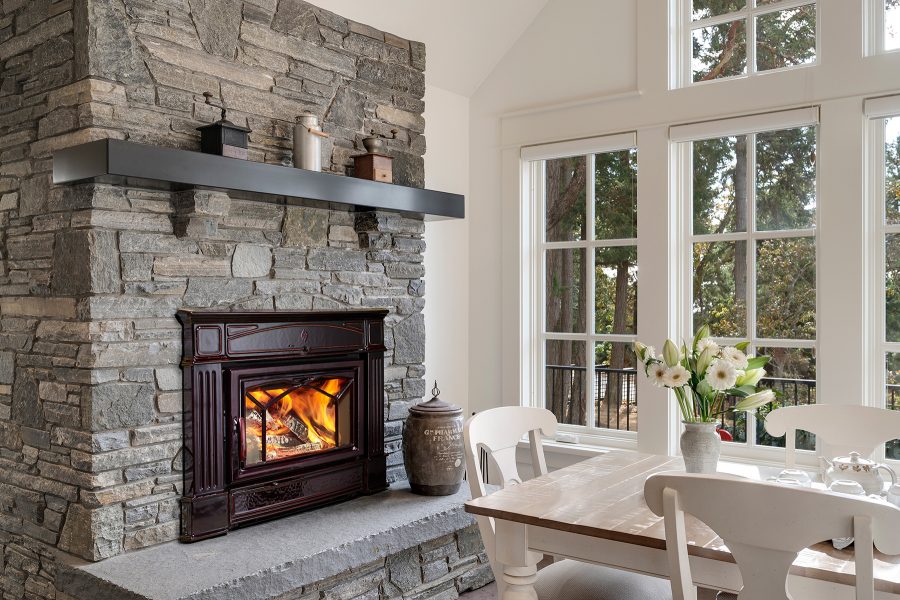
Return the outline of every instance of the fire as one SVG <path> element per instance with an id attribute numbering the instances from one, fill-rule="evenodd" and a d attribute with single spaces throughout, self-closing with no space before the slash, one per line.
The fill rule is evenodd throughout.
<path id="1" fill-rule="evenodd" d="M 248 390 L 245 400 L 245 420 L 247 453 L 248 463 L 291 457 L 338 447 L 337 400 L 349 382 L 344 378 L 337 378 L 319 379 L 294 387 L 280 383 L 273 387 L 259 387 Z M 264 437 L 266 456 L 261 457 Z"/>

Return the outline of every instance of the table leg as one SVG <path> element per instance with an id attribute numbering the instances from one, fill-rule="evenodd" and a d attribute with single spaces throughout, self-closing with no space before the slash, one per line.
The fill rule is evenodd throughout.
<path id="1" fill-rule="evenodd" d="M 539 600 L 533 586 L 537 578 L 537 562 L 541 559 L 541 554 L 529 551 L 527 540 L 527 527 L 523 524 L 495 519 L 496 530 L 495 534 L 497 561 L 503 569 L 503 581 L 501 586 L 498 582 L 498 588 L 501 593 L 501 600 Z"/>

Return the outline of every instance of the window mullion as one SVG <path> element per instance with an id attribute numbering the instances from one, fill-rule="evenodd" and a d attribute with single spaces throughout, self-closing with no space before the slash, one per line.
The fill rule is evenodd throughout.
<path id="1" fill-rule="evenodd" d="M 746 25 L 746 38 L 745 42 L 747 46 L 746 50 L 747 74 L 751 75 L 757 72 L 756 63 L 756 19 L 755 12 L 750 10 L 747 16 Z"/>
<path id="2" fill-rule="evenodd" d="M 538 242 L 539 251 L 535 253 L 533 260 L 538 261 L 535 266 L 536 278 L 534 285 L 536 289 L 536 300 L 534 309 L 538 313 L 533 316 L 538 334 L 536 348 L 534 348 L 534 375 L 533 380 L 535 388 L 532 398 L 538 408 L 547 406 L 546 389 L 546 353 L 547 337 L 545 333 L 547 328 L 546 321 L 547 304 L 546 295 L 546 261 L 547 257 L 546 242 L 546 161 L 535 162 L 532 170 L 534 195 L 535 216 L 532 234 Z"/>
<path id="3" fill-rule="evenodd" d="M 585 290 L 583 296 L 586 301 L 586 329 L 585 333 L 589 336 L 595 332 L 596 314 L 596 249 L 589 243 L 585 250 L 585 263 L 587 267 Z M 595 179 L 596 157 L 593 153 L 586 156 L 586 222 L 586 239 L 592 242 L 596 239 L 595 196 Z M 596 425 L 594 397 L 599 397 L 598 390 L 594 389 L 596 384 L 595 369 L 595 351 L 589 338 L 585 340 L 586 346 L 586 374 L 586 425 L 592 428 Z"/>

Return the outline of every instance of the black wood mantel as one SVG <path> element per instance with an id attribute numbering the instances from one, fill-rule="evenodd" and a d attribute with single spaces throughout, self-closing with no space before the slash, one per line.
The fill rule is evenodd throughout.
<path id="1" fill-rule="evenodd" d="M 337 203 L 364 209 L 386 210 L 423 215 L 428 220 L 464 217 L 464 196 L 456 194 L 409 187 L 325 173 L 231 158 L 191 151 L 159 147 L 112 139 L 103 139 L 56 151 L 53 156 L 53 183 L 60 184 L 87 181 L 121 182 L 129 178 L 159 181 L 181 186 L 206 188 L 253 193 L 282 198 L 323 203 Z"/>

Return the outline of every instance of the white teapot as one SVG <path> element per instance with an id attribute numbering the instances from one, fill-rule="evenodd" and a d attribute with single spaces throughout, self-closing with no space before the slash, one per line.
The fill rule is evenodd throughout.
<path id="1" fill-rule="evenodd" d="M 891 468 L 884 464 L 876 463 L 863 457 L 857 452 L 851 452 L 849 456 L 835 458 L 831 461 L 825 460 L 829 467 L 824 475 L 825 483 L 830 485 L 833 481 L 842 480 L 849 480 L 858 482 L 864 489 L 867 494 L 879 494 L 883 492 L 885 482 L 878 470 L 885 470 L 890 476 L 891 484 L 896 483 L 896 474 Z"/>

